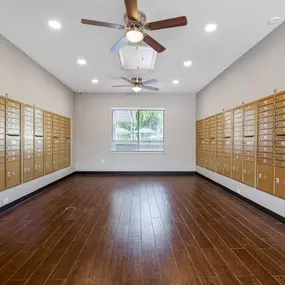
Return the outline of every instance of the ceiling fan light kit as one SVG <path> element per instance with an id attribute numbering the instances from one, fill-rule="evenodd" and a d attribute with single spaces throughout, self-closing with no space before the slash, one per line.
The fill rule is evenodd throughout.
<path id="1" fill-rule="evenodd" d="M 126 36 L 129 41 L 133 43 L 137 43 L 142 41 L 144 39 L 144 35 L 140 29 L 136 28 L 133 28 L 131 29 L 126 32 Z"/>
<path id="2" fill-rule="evenodd" d="M 132 90 L 137 93 L 138 92 L 140 92 L 142 88 L 138 86 L 134 86 L 133 88 L 132 86 Z"/>

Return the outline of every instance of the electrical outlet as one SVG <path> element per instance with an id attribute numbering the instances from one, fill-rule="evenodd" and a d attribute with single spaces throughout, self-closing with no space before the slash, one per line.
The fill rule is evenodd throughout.
<path id="1" fill-rule="evenodd" d="M 241 194 L 241 191 L 238 187 L 237 189 L 237 193 L 240 194 Z"/>
<path id="2" fill-rule="evenodd" d="M 4 198 L 2 202 L 3 202 L 3 205 L 5 205 L 9 203 L 9 198 Z"/>
<path id="3" fill-rule="evenodd" d="M 105 163 L 105 159 L 101 159 L 101 162 L 102 164 Z"/>

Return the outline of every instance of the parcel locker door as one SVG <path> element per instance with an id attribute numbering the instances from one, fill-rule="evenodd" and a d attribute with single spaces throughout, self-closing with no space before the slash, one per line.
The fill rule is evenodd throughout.
<path id="1" fill-rule="evenodd" d="M 251 161 L 243 161 L 243 182 L 248 185 L 254 187 L 255 187 L 255 163 Z"/>
<path id="2" fill-rule="evenodd" d="M 216 162 L 216 172 L 220 174 L 223 174 L 223 166 L 224 168 L 223 158 L 221 157 L 217 157 Z"/>
<path id="3" fill-rule="evenodd" d="M 275 193 L 277 196 L 282 198 L 285 199 L 285 167 L 275 167 Z"/>
<path id="4" fill-rule="evenodd" d="M 230 174 L 232 173 L 231 170 L 231 159 L 227 157 L 225 158 L 224 159 L 224 175 L 227 177 L 231 178 L 232 175 Z"/>
<path id="5" fill-rule="evenodd" d="M 57 153 L 53 153 L 53 171 L 57 171 L 59 168 L 59 154 Z"/>
<path id="6" fill-rule="evenodd" d="M 5 158 L 0 158 L 0 191 L 5 189 L 5 161 L 4 163 Z"/>
<path id="7" fill-rule="evenodd" d="M 26 182 L 32 180 L 34 177 L 34 159 L 24 159 L 23 166 L 23 181 Z"/>
<path id="8" fill-rule="evenodd" d="M 70 151 L 66 151 L 66 162 L 65 167 L 69 167 L 70 166 L 71 156 L 70 158 L 71 154 L 70 156 Z M 203 159 L 203 164 L 204 162 L 204 157 Z M 204 165 L 203 166 L 204 168 Z"/>
<path id="9" fill-rule="evenodd" d="M 205 162 L 205 166 L 207 169 L 211 170 L 211 154 L 209 153 L 207 154 L 206 155 Z"/>
<path id="10" fill-rule="evenodd" d="M 215 171 L 216 171 L 216 158 L 215 154 L 211 154 L 210 157 L 210 170 Z"/>
<path id="11" fill-rule="evenodd" d="M 36 178 L 40 177 L 44 175 L 44 158 L 43 156 L 41 157 L 36 157 L 35 160 L 35 176 Z"/>
<path id="12" fill-rule="evenodd" d="M 7 188 L 13 187 L 17 185 L 21 184 L 21 167 L 20 160 L 15 160 L 17 161 L 7 162 L 6 163 L 6 184 Z"/>
<path id="13" fill-rule="evenodd" d="M 242 182 L 242 159 L 233 159 L 232 164 L 232 178 L 238 181 Z"/>
<path id="14" fill-rule="evenodd" d="M 49 173 L 53 172 L 53 156 L 51 155 L 45 155 L 44 160 L 44 172 L 45 174 L 49 174 Z"/>
<path id="15" fill-rule="evenodd" d="M 258 164 L 257 179 L 257 188 L 271 194 L 273 194 L 273 167 L 272 165 L 262 164 Z"/>
<path id="16" fill-rule="evenodd" d="M 59 157 L 59 169 L 61 169 L 65 168 L 65 152 L 61 153 L 63 152 L 60 152 Z"/>

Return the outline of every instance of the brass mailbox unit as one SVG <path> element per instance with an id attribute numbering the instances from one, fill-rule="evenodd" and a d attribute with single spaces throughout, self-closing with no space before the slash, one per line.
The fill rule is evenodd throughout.
<path id="1" fill-rule="evenodd" d="M 34 109 L 32 106 L 24 105 L 23 103 L 22 108 L 22 125 L 23 141 L 22 145 L 23 161 L 23 182 L 26 182 L 31 180 L 34 179 L 35 175 L 35 166 L 34 168 L 35 162 L 35 135 L 34 131 L 35 119 Z"/>
<path id="2" fill-rule="evenodd" d="M 35 132 L 34 130 L 35 138 L 35 179 L 44 175 L 44 111 L 40 109 L 36 108 L 35 109 L 35 123 L 34 121 L 35 127 Z"/>
<path id="3" fill-rule="evenodd" d="M 285 91 L 283 91 L 235 108 L 208 118 L 197 121 L 196 127 L 197 133 L 196 138 L 197 148 L 197 165 L 231 178 L 240 182 L 268 193 L 285 199 Z M 205 139 L 205 147 L 201 151 L 201 133 L 204 125 L 205 130 L 203 134 Z M 215 167 L 213 167 L 213 161 L 215 161 Z"/>
<path id="4" fill-rule="evenodd" d="M 232 178 L 240 182 L 244 181 L 243 180 L 243 107 L 239 107 L 234 109 L 233 110 L 233 131 L 232 152 Z"/>
<path id="5" fill-rule="evenodd" d="M 274 96 L 271 96 L 264 99 L 258 100 L 258 138 L 257 161 L 257 188 L 265 192 L 272 194 L 274 194 L 273 180 L 274 174 L 274 166 L 273 162 L 274 148 L 273 149 L 274 141 L 274 123 L 275 103 Z"/>
<path id="6" fill-rule="evenodd" d="M 216 115 L 216 172 L 225 176 L 231 177 L 232 167 L 231 168 L 232 160 L 231 156 L 232 142 L 231 144 L 232 136 L 232 110 L 226 112 Z"/>
<path id="7" fill-rule="evenodd" d="M 205 161 L 204 163 L 205 167 L 213 171 L 216 171 L 216 127 L 215 116 L 213 116 L 206 119 L 205 120 Z"/>
<path id="8" fill-rule="evenodd" d="M 22 144 L 21 137 L 21 103 L 8 99 L 6 101 L 6 188 L 8 188 L 21 184 L 22 180 L 21 165 L 21 142 Z"/>
<path id="9" fill-rule="evenodd" d="M 36 107 L 21 103 L 6 97 L 0 95 L 0 190 L 4 190 L 29 181 L 47 174 L 70 166 L 70 119 L 65 117 L 42 110 Z"/>
<path id="10" fill-rule="evenodd" d="M 274 158 L 275 170 L 274 168 L 275 176 L 275 194 L 279 197 L 285 199 L 285 94 L 279 94 L 274 98 L 276 98 L 275 105 L 275 125 L 274 127 L 275 131 Z"/>
<path id="11" fill-rule="evenodd" d="M 243 154 L 242 161 L 243 159 L 242 168 L 242 182 L 252 187 L 256 187 L 256 144 L 257 122 L 257 103 L 249 103 L 243 107 Z"/>
<path id="12" fill-rule="evenodd" d="M 0 191 L 6 188 L 6 100 L 0 97 Z"/>
<path id="13" fill-rule="evenodd" d="M 201 120 L 196 122 L 196 133 L 197 131 L 196 140 L 196 164 L 202 167 L 204 167 L 205 155 L 205 121 L 203 120 Z"/>

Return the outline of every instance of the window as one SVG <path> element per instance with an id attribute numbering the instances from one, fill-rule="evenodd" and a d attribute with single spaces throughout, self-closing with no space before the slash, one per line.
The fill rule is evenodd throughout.
<path id="1" fill-rule="evenodd" d="M 112 109 L 112 151 L 117 152 L 162 152 L 164 149 L 164 134 L 163 130 L 164 126 L 164 110 L 159 109 Z"/>

